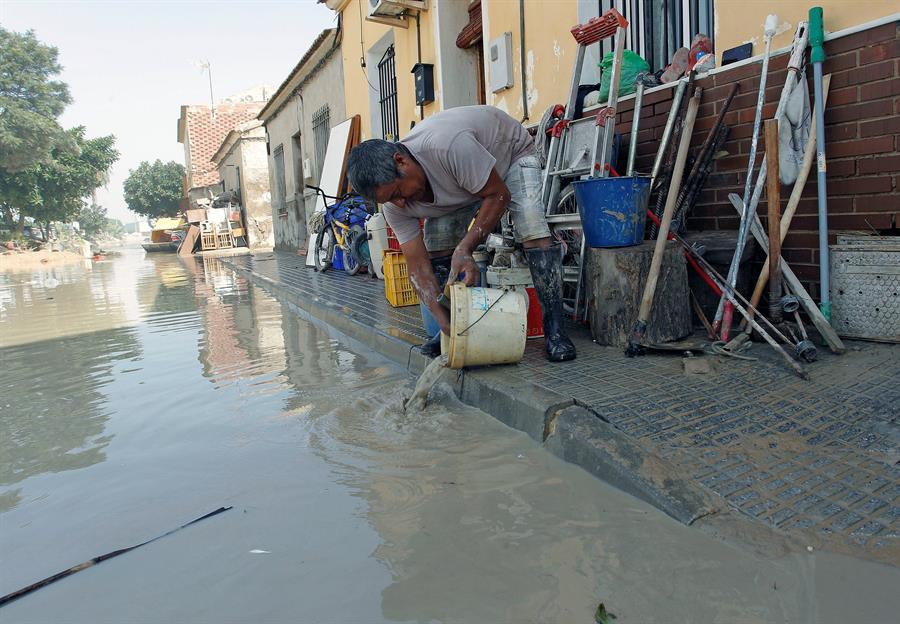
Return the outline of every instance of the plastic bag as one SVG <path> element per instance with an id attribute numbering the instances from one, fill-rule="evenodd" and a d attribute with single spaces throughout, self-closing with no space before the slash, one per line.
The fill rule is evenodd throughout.
<path id="1" fill-rule="evenodd" d="M 635 82 L 639 74 L 650 71 L 649 64 L 637 54 L 629 50 L 624 50 L 618 95 L 622 96 L 635 92 Z M 602 71 L 599 101 L 604 104 L 608 101 L 611 76 L 611 70 L 613 59 L 613 52 L 605 54 L 599 66 Z"/>

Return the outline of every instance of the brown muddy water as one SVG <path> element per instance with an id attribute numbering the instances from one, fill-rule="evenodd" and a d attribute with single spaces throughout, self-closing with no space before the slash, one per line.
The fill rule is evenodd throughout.
<path id="1" fill-rule="evenodd" d="M 75 622 L 524 623 L 590 623 L 599 601 L 617 616 L 616 623 L 891 622 L 900 610 L 899 569 L 816 552 L 771 559 L 714 539 L 554 458 L 525 436 L 462 404 L 438 385 L 425 411 L 404 413 L 402 403 L 415 381 L 379 355 L 299 316 L 216 261 L 197 261 L 127 249 L 122 256 L 99 263 L 0 276 L 0 595 L 106 552 L 144 541 L 226 504 L 235 509 L 56 583 L 0 609 L 2 624 Z"/>

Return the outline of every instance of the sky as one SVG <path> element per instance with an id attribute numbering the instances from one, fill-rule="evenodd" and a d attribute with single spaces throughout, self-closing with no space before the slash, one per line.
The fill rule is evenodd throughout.
<path id="1" fill-rule="evenodd" d="M 211 65 L 214 98 L 218 100 L 257 85 L 279 86 L 322 30 L 336 25 L 336 14 L 315 0 L 179 2 L 158 0 L 151 2 L 125 0 L 56 2 L 0 0 L 0 26 L 13 31 L 34 30 L 40 42 L 57 47 L 63 70 L 59 78 L 68 84 L 73 100 L 59 120 L 64 127 L 86 126 L 88 138 L 114 134 L 121 159 L 112 168 L 108 187 L 98 190 L 98 203 L 106 208 L 108 216 L 130 223 L 137 217 L 127 209 L 121 189 L 125 179 L 142 161 L 171 160 L 184 164 L 183 146 L 177 142 L 177 124 L 181 105 L 210 103 L 209 77 L 197 64 L 207 60 Z"/>

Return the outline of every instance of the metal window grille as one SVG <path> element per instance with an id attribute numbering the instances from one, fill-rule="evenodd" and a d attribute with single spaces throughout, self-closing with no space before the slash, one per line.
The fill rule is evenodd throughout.
<path id="1" fill-rule="evenodd" d="M 645 59 L 654 71 L 664 68 L 669 62 L 677 49 L 681 47 L 690 48 L 691 41 L 695 35 L 702 33 L 714 41 L 714 21 L 713 8 L 714 0 L 598 0 L 599 15 L 614 7 L 630 22 L 626 34 L 626 48 L 635 52 Z M 601 42 L 601 53 L 604 55 L 613 49 L 613 38 Z"/>
<path id="2" fill-rule="evenodd" d="M 383 139 L 391 141 L 399 139 L 399 125 L 396 70 L 395 65 L 395 50 L 393 44 L 388 47 L 378 64 L 379 84 L 379 102 L 381 117 Z"/>
<path id="3" fill-rule="evenodd" d="M 312 126 L 315 144 L 315 169 L 317 179 L 321 174 L 324 163 L 328 141 L 330 134 L 330 110 L 328 105 L 324 105 L 313 114 L 312 121 Z"/>
<path id="4" fill-rule="evenodd" d="M 284 162 L 284 154 L 282 145 L 278 145 L 273 152 L 275 185 L 275 203 L 279 214 L 283 214 L 287 212 L 286 199 L 285 173 Z"/>

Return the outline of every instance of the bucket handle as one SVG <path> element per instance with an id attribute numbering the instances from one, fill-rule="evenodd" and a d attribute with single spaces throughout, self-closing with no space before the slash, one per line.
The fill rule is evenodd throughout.
<path id="1" fill-rule="evenodd" d="M 490 304 L 480 317 L 473 322 L 463 330 L 457 333 L 457 336 L 465 336 L 469 329 L 470 329 L 486 316 L 489 311 L 507 294 L 508 290 L 503 290 L 501 294 L 494 302 Z"/>

